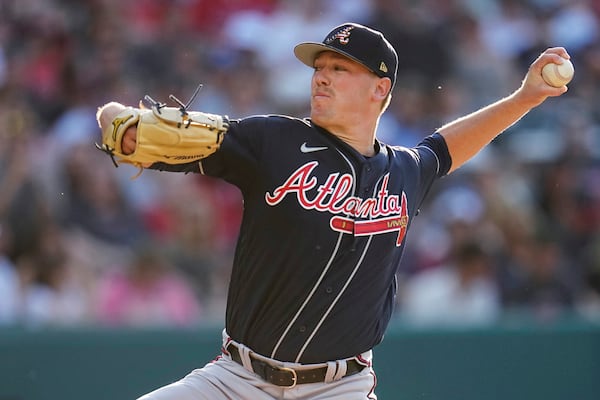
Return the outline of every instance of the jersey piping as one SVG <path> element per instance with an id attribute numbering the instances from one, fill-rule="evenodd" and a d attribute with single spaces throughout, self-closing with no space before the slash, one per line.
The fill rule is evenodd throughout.
<path id="1" fill-rule="evenodd" d="M 363 251 L 357 263 L 339 293 L 324 314 L 317 324 L 311 335 L 309 336 L 296 358 L 295 362 L 299 362 L 304 352 L 316 334 L 319 329 L 333 309 L 353 279 L 362 264 L 363 261 L 370 246 L 373 236 L 374 235 L 370 235 Z M 377 188 L 381 182 L 381 178 L 380 178 L 374 188 L 374 193 L 377 192 Z M 349 163 L 351 162 L 342 154 L 342 157 Z M 354 175 L 354 169 L 353 172 Z"/>
<path id="2" fill-rule="evenodd" d="M 303 303 L 286 328 L 277 342 L 272 352 L 271 358 L 275 358 L 275 355 L 280 346 L 292 327 L 314 295 L 336 257 L 344 234 L 340 233 L 339 237 L 333 252 L 319 278 Z M 296 358 L 297 363 L 302 354 L 337 301 L 349 283 L 356 272 L 365 254 L 363 254 L 357 266 L 344 286 L 342 291 L 334 300 L 332 305 L 328 309 L 302 347 Z M 356 192 L 356 178 L 357 176 L 355 168 L 348 158 L 338 149 L 336 149 L 337 151 L 349 166 L 352 172 L 353 179 L 352 192 Z"/>
<path id="3" fill-rule="evenodd" d="M 354 277 L 360 266 L 361 266 L 368 249 L 373 236 L 372 234 L 369 238 L 364 250 L 361 256 L 349 277 L 348 278 L 339 293 L 326 311 L 323 316 L 318 323 L 312 333 L 308 338 L 298 354 L 295 361 L 297 363 L 299 361 L 307 347 L 312 340 L 323 323 L 345 291 Z"/>
<path id="4" fill-rule="evenodd" d="M 415 148 L 421 148 L 426 149 L 431 152 L 434 156 L 436 160 L 437 164 L 437 168 L 436 173 L 439 173 L 440 169 L 440 161 L 435 151 L 428 146 L 418 146 Z"/>
<path id="5" fill-rule="evenodd" d="M 271 354 L 271 358 L 275 358 L 275 355 L 280 346 L 294 324 L 311 299 L 321 283 L 332 264 L 336 256 L 343 237 L 343 233 L 340 233 L 338 240 L 330 258 L 314 286 L 301 306 L 290 322 L 285 330 L 277 342 Z"/>

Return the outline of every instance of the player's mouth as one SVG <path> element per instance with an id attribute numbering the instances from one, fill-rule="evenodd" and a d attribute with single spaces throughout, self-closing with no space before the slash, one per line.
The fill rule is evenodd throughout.
<path id="1" fill-rule="evenodd" d="M 312 96 L 314 100 L 315 99 L 317 99 L 328 98 L 332 96 L 328 93 L 323 91 L 315 91 Z"/>

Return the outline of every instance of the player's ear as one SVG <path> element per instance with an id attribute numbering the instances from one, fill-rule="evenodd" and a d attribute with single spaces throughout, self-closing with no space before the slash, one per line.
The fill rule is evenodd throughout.
<path id="1" fill-rule="evenodd" d="M 389 78 L 385 77 L 383 78 L 379 78 L 377 81 L 374 91 L 375 100 L 377 101 L 381 101 L 385 99 L 388 95 L 391 89 L 391 84 L 392 86 L 391 79 Z"/>

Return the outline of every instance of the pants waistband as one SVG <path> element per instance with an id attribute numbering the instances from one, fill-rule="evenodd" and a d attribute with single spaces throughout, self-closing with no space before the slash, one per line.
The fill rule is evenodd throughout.
<path id="1" fill-rule="evenodd" d="M 312 368 L 292 368 L 279 365 L 273 359 L 273 363 L 269 362 L 267 358 L 263 356 L 257 356 L 254 352 L 248 351 L 247 347 L 239 345 L 233 341 L 229 341 L 224 347 L 224 353 L 230 356 L 232 360 L 243 366 L 245 368 L 261 377 L 265 381 L 277 386 L 291 388 L 299 384 L 335 381 L 361 372 L 368 364 L 359 362 L 356 358 L 334 361 L 325 363 L 321 366 Z"/>

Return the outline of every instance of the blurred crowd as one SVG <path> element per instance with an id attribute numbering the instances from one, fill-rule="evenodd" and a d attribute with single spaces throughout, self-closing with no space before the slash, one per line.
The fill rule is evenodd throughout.
<path id="1" fill-rule="evenodd" d="M 201 82 L 204 86 L 190 108 L 239 118 L 255 114 L 276 113 L 307 117 L 310 70 L 293 57 L 292 47 L 302 40 L 320 41 L 333 26 L 348 21 L 360 22 L 384 31 L 400 55 L 398 81 L 391 104 L 378 129 L 379 140 L 392 144 L 412 146 L 444 123 L 511 93 L 519 84 L 532 60 L 548 46 L 565 46 L 571 55 L 577 73 L 566 95 L 546 102 L 512 127 L 463 168 L 438 182 L 414 222 L 400 271 L 397 316 L 414 324 L 477 325 L 497 322 L 508 315 L 521 315 L 535 321 L 553 321 L 571 314 L 600 322 L 600 107 L 600 1 L 565 0 L 1 0 L 0 15 L 0 326 L 148 326 L 193 327 L 222 320 L 229 273 L 242 210 L 240 191 L 226 183 L 201 176 L 146 171 L 133 180 L 138 171 L 125 165 L 115 168 L 108 157 L 93 147 L 100 135 L 95 119 L 97 107 L 111 100 L 134 105 L 147 94 L 166 102 L 170 93 L 185 102 Z"/>

